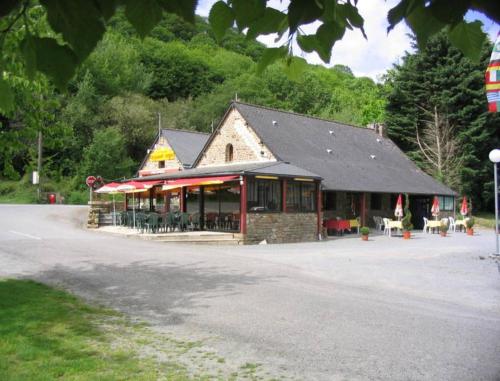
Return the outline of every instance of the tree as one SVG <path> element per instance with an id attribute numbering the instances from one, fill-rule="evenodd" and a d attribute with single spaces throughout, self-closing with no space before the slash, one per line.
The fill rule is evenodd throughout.
<path id="1" fill-rule="evenodd" d="M 103 37 L 112 17 L 119 11 L 124 10 L 125 16 L 141 37 L 145 37 L 163 19 L 163 12 L 175 14 L 192 24 L 195 20 L 196 0 L 173 1 L 150 0 L 146 3 L 127 0 L 93 1 L 71 0 L 42 0 L 38 2 L 27 0 L 11 0 L 0 3 L 0 50 L 5 50 L 5 35 L 12 31 L 23 31 L 24 37 L 17 45 L 18 54 L 24 56 L 26 70 L 32 76 L 36 70 L 50 77 L 56 86 L 63 89 L 74 74 L 77 67 L 83 63 Z M 215 37 L 220 41 L 224 38 L 225 33 L 235 25 L 241 31 L 246 30 L 247 38 L 254 39 L 260 35 L 276 33 L 281 36 L 288 34 L 285 44 L 278 48 L 269 48 L 262 54 L 258 68 L 261 72 L 271 62 L 282 59 L 290 66 L 296 65 L 297 59 L 289 58 L 293 40 L 297 41 L 301 49 L 307 52 L 317 52 L 324 62 L 329 62 L 333 45 L 344 36 L 346 29 L 358 29 L 365 37 L 364 20 L 358 12 L 356 0 L 291 0 L 286 13 L 268 6 L 268 0 L 228 0 L 228 2 L 218 1 L 212 7 L 209 16 L 209 21 Z M 500 18 L 500 5 L 490 0 L 464 0 L 454 4 L 451 12 L 448 0 L 401 0 L 388 12 L 389 30 L 404 20 L 415 33 L 419 46 L 424 46 L 431 36 L 444 29 L 454 45 L 471 58 L 479 58 L 482 44 L 486 38 L 479 21 L 467 22 L 463 19 L 467 11 L 471 9 L 482 13 L 498 22 Z M 3 73 L 0 79 L 0 109 L 8 111 L 13 108 L 12 90 Z M 32 13 L 37 12 L 40 4 L 46 12 L 49 28 L 41 32 L 32 27 Z M 315 34 L 305 35 L 300 27 L 316 21 L 320 24 Z M 0 71 L 4 71 L 4 66 L 0 61 Z"/>
<path id="2" fill-rule="evenodd" d="M 491 43 L 485 43 L 482 48 L 482 58 L 480 63 L 476 63 L 463 55 L 459 50 L 452 46 L 446 34 L 442 33 L 431 38 L 426 47 L 404 57 L 402 63 L 389 72 L 387 79 L 388 101 L 386 115 L 389 136 L 424 170 L 440 179 L 458 191 L 472 197 L 474 205 L 478 208 L 487 208 L 492 205 L 493 199 L 488 191 L 491 174 L 490 164 L 487 158 L 488 152 L 499 144 L 498 127 L 500 120 L 499 114 L 488 113 L 484 92 L 484 71 L 487 66 L 491 50 Z"/>
<path id="3" fill-rule="evenodd" d="M 101 176 L 107 181 L 116 179 L 131 175 L 135 167 L 136 163 L 127 155 L 124 139 L 120 131 L 116 128 L 111 127 L 96 132 L 91 144 L 84 149 L 82 162 L 78 172 L 82 188 L 84 184 L 85 177 L 90 175 Z"/>

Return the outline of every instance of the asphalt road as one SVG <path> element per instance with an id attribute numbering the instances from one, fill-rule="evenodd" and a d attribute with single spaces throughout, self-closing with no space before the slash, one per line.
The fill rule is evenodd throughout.
<path id="1" fill-rule="evenodd" d="M 478 259 L 492 251 L 494 244 L 492 233 L 484 231 L 472 238 L 458 233 L 448 238 L 418 235 L 408 243 L 399 238 L 375 237 L 366 243 L 352 238 L 307 244 L 222 247 L 166 244 L 119 237 L 82 229 L 85 209 L 81 207 L 47 206 L 0 206 L 0 277 L 27 277 L 62 286 L 90 300 L 103 303 L 149 322 L 156 328 L 182 337 L 209 338 L 210 345 L 229 361 L 257 362 L 288 378 L 310 380 L 500 380 L 500 276 L 492 261 Z"/>

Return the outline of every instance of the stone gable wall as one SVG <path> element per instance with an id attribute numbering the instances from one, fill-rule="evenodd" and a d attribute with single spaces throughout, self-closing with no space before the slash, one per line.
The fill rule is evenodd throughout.
<path id="1" fill-rule="evenodd" d="M 318 239 L 317 230 L 317 213 L 247 213 L 247 233 L 245 236 L 245 244 L 254 244 L 265 240 L 269 243 L 285 243 L 315 241 Z"/>
<path id="2" fill-rule="evenodd" d="M 159 168 L 159 162 L 149 160 L 150 153 L 147 154 L 147 159 L 144 164 L 139 171 L 148 171 L 148 174 L 157 174 L 161 173 L 170 172 L 183 169 L 182 163 L 176 158 L 172 160 L 165 161 L 165 168 Z M 153 150 L 160 148 L 165 148 L 172 149 L 172 148 L 164 137 L 160 137 L 159 141 L 154 145 Z"/>
<path id="3" fill-rule="evenodd" d="M 249 127 L 244 119 L 236 109 L 232 109 L 227 116 L 219 130 L 215 132 L 215 136 L 205 151 L 197 166 L 198 167 L 222 165 L 228 164 L 225 156 L 227 144 L 233 144 L 233 159 L 231 163 L 260 162 L 277 161 L 272 153 L 258 137 L 253 130 Z"/>

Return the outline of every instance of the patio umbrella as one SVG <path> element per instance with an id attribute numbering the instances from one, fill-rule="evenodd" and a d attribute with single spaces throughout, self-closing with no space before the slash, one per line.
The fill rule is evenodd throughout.
<path id="1" fill-rule="evenodd" d="M 439 200 L 437 196 L 434 196 L 433 205 L 432 203 L 431 212 L 432 216 L 434 216 L 436 220 L 440 212 L 439 204 Z"/>
<path id="2" fill-rule="evenodd" d="M 463 200 L 461 206 L 460 213 L 462 216 L 466 216 L 468 213 L 468 205 L 466 197 L 464 195 Z"/>
<path id="3" fill-rule="evenodd" d="M 396 205 L 394 214 L 397 218 L 398 216 L 398 221 L 402 216 L 403 218 L 403 209 L 402 196 L 403 195 L 399 194 Z"/>
<path id="4" fill-rule="evenodd" d="M 116 216 L 115 199 L 114 195 L 118 193 L 117 187 L 121 185 L 121 183 L 112 182 L 107 184 L 106 184 L 101 187 L 95 191 L 96 193 L 105 194 L 111 194 L 113 199 L 113 225 L 116 225 Z"/>
<path id="5" fill-rule="evenodd" d="M 146 184 L 142 182 L 133 181 L 129 181 L 131 182 L 124 183 L 120 185 L 116 188 L 118 192 L 119 191 L 125 193 L 132 193 L 133 195 L 133 226 L 135 229 L 135 220 L 136 222 L 135 213 L 135 193 L 138 193 L 146 191 L 150 188 L 151 188 L 151 185 Z"/>

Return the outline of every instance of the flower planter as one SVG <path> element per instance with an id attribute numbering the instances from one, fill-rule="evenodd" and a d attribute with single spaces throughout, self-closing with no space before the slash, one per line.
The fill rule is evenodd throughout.
<path id="1" fill-rule="evenodd" d="M 410 239 L 411 237 L 411 231 L 403 231 L 403 239 Z"/>
<path id="2" fill-rule="evenodd" d="M 368 241 L 368 235 L 361 235 L 362 240 L 364 241 Z"/>
<path id="3" fill-rule="evenodd" d="M 467 231 L 467 235 L 473 236 L 474 232 L 473 228 L 467 228 L 466 233 Z"/>

